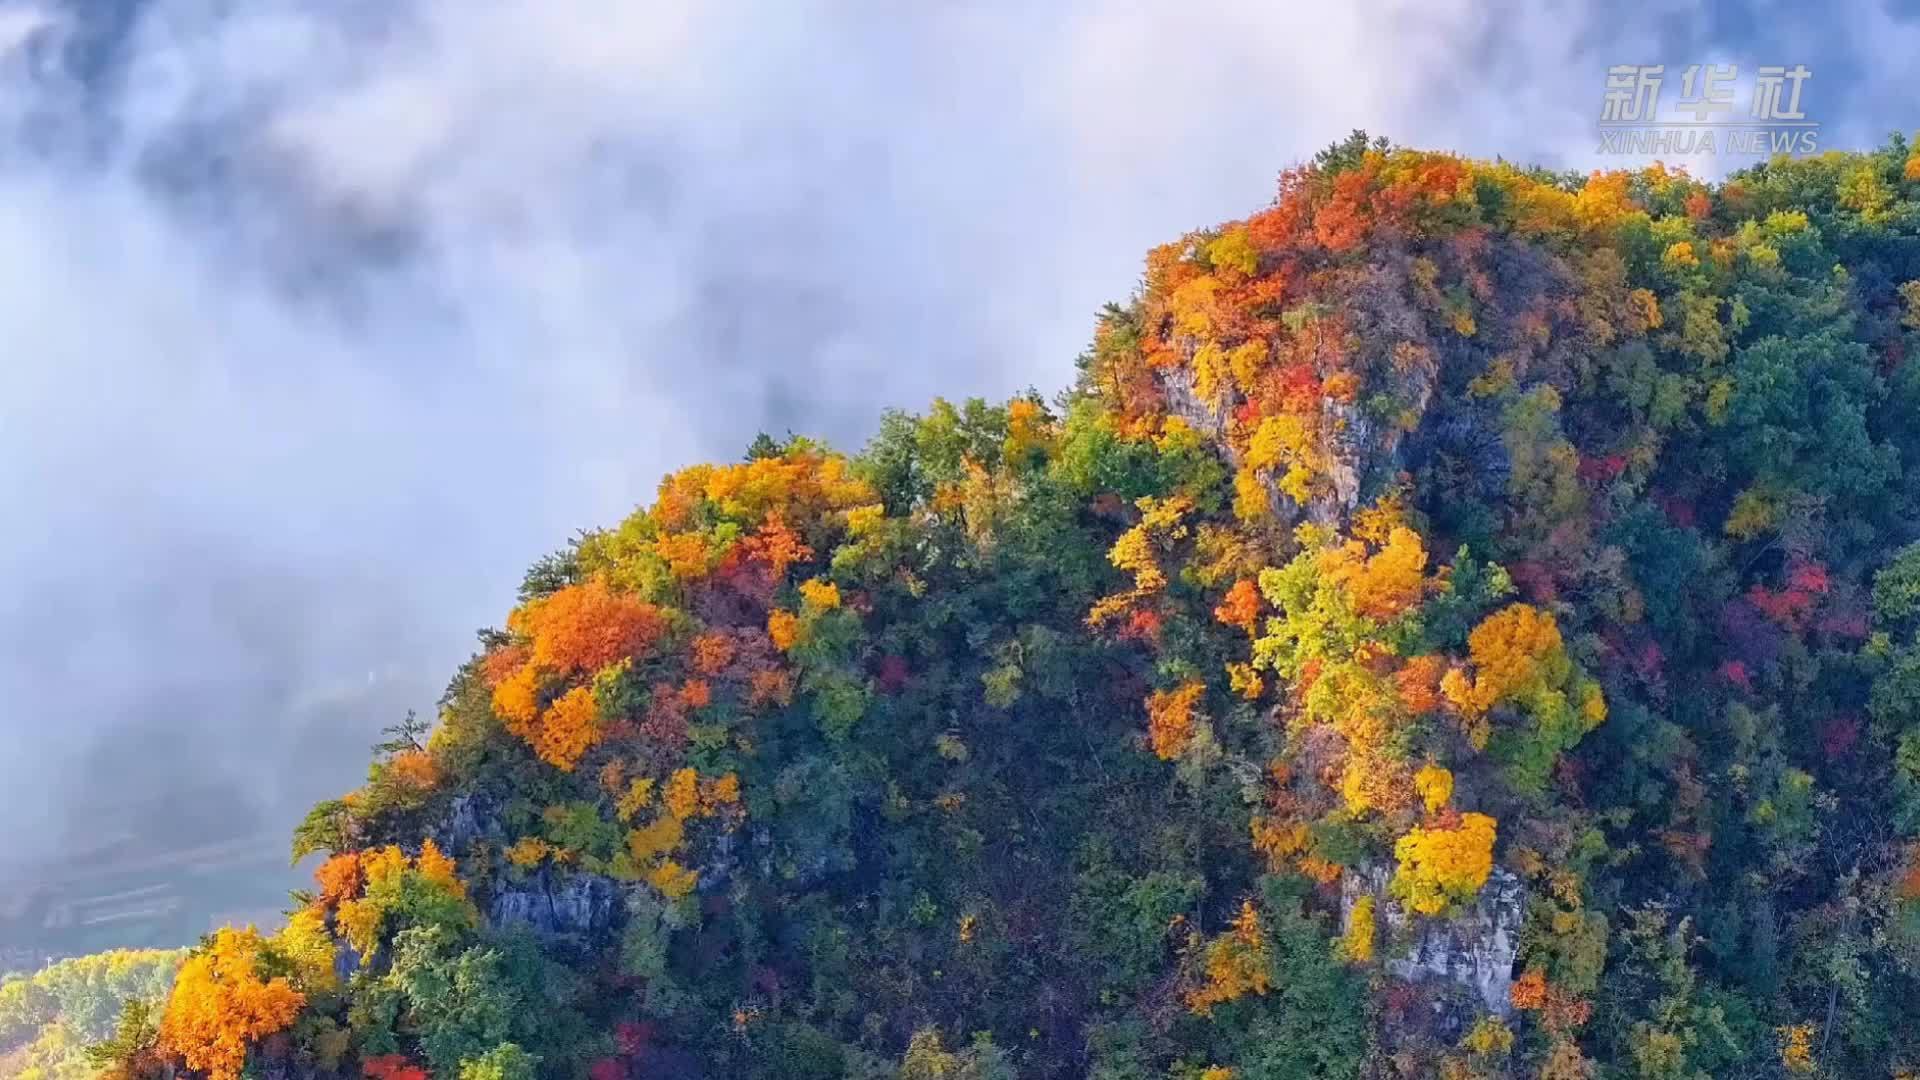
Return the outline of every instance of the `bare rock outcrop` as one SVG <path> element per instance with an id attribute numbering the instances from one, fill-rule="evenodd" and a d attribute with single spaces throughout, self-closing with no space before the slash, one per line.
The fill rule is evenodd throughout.
<path id="1" fill-rule="evenodd" d="M 1386 933 L 1382 949 L 1386 971 L 1411 983 L 1442 979 L 1472 990 L 1489 1010 L 1503 1017 L 1511 1012 L 1510 992 L 1521 924 L 1525 915 L 1526 890 L 1519 876 L 1496 866 L 1474 903 L 1452 917 L 1427 917 L 1410 913 L 1388 895 L 1387 886 L 1391 871 L 1383 865 L 1349 871 L 1342 883 L 1341 921 L 1343 930 L 1349 925 L 1354 905 L 1363 896 L 1373 896 L 1379 923 Z"/>

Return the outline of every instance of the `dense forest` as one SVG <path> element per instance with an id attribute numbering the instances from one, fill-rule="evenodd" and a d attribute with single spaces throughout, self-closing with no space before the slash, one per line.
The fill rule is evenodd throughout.
<path id="1" fill-rule="evenodd" d="M 1270 206 L 1151 251 L 1136 296 L 1101 313 L 1071 389 L 886 416 L 862 453 L 762 436 L 738 462 L 686 468 L 623 523 L 585 533 L 528 571 L 517 605 L 452 679 L 436 714 L 396 724 L 359 789 L 315 808 L 293 841 L 318 870 L 279 931 L 219 930 L 182 959 L 170 991 L 130 1010 L 93 1057 L 109 1076 L 512 1080 L 582 1077 L 1218 1080 L 1377 1078 L 1913 1077 L 1920 1068 L 1920 361 L 1920 155 L 1897 137 L 1878 151 L 1770 161 L 1713 184 L 1662 168 L 1578 176 L 1393 147 L 1359 134 L 1282 176 Z"/>
<path id="2" fill-rule="evenodd" d="M 104 1045 L 111 1040 L 129 1003 L 138 1011 L 150 1009 L 166 996 L 185 951 L 181 950 L 114 950 L 53 963 L 30 975 L 16 975 L 0 980 L 0 1047 L 14 1048 L 0 1055 L 0 1074 L 27 1080 L 82 1080 L 95 1075 L 102 1056 L 114 1052 Z"/>

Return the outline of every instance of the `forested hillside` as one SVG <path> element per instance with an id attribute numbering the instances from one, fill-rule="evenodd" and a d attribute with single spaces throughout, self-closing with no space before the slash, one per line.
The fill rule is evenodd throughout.
<path id="1" fill-rule="evenodd" d="M 764 437 L 741 459 L 668 476 L 651 504 L 534 565 L 515 608 L 452 680 L 436 716 L 398 725 L 360 789 L 314 809 L 294 847 L 324 860 L 282 931 L 222 930 L 184 962 L 164 1011 L 119 1033 L 113 1075 L 484 1080 L 577 1077 L 1228 1080 L 1381 1077 L 1912 1077 L 1920 1062 L 1920 369 L 1920 162 L 1898 138 L 1878 152 L 1775 161 L 1711 185 L 1665 169 L 1571 177 L 1352 139 L 1283 176 L 1271 206 L 1151 251 L 1137 296 L 1104 312 L 1067 391 L 887 416 L 860 454 Z"/>
<path id="2" fill-rule="evenodd" d="M 48 965 L 32 975 L 12 975 L 0 980 L 0 1047 L 10 1048 L 0 1056 L 0 1074 L 28 1080 L 78 1080 L 95 1075 L 98 1055 L 88 1051 L 111 1040 L 130 1002 L 137 1011 L 158 1006 L 166 997 L 185 950 L 113 950 Z"/>

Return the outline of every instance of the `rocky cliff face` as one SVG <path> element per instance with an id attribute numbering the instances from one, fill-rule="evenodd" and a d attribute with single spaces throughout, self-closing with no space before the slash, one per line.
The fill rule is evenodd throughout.
<path id="1" fill-rule="evenodd" d="M 1365 403 L 1328 398 L 1321 403 L 1319 458 L 1331 490 L 1303 505 L 1281 491 L 1271 475 L 1262 481 L 1277 520 L 1287 524 L 1305 519 L 1322 525 L 1338 525 L 1405 465 L 1410 429 L 1370 412 Z M 1438 358 L 1451 347 L 1434 336 L 1414 301 L 1415 288 L 1409 281 L 1409 255 L 1397 250 L 1361 275 L 1342 313 L 1355 341 L 1375 343 L 1367 347 L 1402 348 L 1404 356 L 1422 360 L 1380 361 L 1382 387 L 1416 421 L 1413 430 L 1423 427 L 1438 384 Z M 1207 403 L 1197 392 L 1191 363 L 1167 369 L 1158 376 L 1168 413 L 1177 416 L 1219 448 L 1224 458 L 1237 469 L 1243 456 L 1228 436 L 1228 417 L 1245 398 L 1229 388 L 1222 400 Z"/>
<path id="2" fill-rule="evenodd" d="M 620 886 L 610 878 L 583 872 L 560 874 L 544 871 L 514 886 L 500 888 L 491 895 L 487 913 L 492 925 L 499 927 L 525 926 L 543 938 L 592 938 L 613 929 L 624 912 L 624 897 Z"/>
<path id="3" fill-rule="evenodd" d="M 638 892 L 651 896 L 642 886 L 583 869 L 548 866 L 523 878 L 497 874 L 479 881 L 476 896 L 490 925 L 501 928 L 524 927 L 549 942 L 569 942 L 577 946 L 591 946 L 609 939 L 629 918 L 630 899 Z M 463 795 L 455 799 L 448 813 L 430 832 L 442 849 L 463 860 L 485 843 L 499 845 L 506 834 L 500 823 L 498 802 L 482 795 Z M 721 836 L 715 841 L 710 857 L 695 867 L 699 874 L 699 891 L 704 894 L 724 894 L 738 868 L 739 859 L 732 836 Z"/>
<path id="4" fill-rule="evenodd" d="M 1348 926 L 1355 903 L 1363 896 L 1373 895 L 1385 939 L 1381 946 L 1386 969 L 1396 977 L 1412 982 L 1444 979 L 1473 991 L 1490 1011 L 1505 1017 L 1512 1009 L 1509 995 L 1526 897 L 1524 885 L 1516 875 L 1496 867 L 1473 906 L 1452 918 L 1431 918 L 1411 914 L 1387 895 L 1388 867 L 1355 868 L 1342 879 L 1342 930 Z"/>
<path id="5" fill-rule="evenodd" d="M 524 926 L 543 939 L 569 939 L 582 944 L 594 942 L 620 926 L 626 908 L 622 884 L 601 874 L 546 868 L 523 879 L 511 880 L 499 875 L 482 883 L 479 897 L 489 922 L 496 927 Z M 466 859 L 483 843 L 499 844 L 504 836 L 496 801 L 479 795 L 463 795 L 455 799 L 447 815 L 431 832 L 442 849 L 458 859 Z"/>

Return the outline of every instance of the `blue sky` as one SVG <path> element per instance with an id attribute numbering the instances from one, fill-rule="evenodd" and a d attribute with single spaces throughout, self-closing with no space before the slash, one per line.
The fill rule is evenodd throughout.
<path id="1" fill-rule="evenodd" d="M 1148 245 L 1260 206 L 1278 172 L 1359 126 L 1405 143 L 1590 168 L 1606 67 L 1623 63 L 1688 63 L 1808 64 L 1807 106 L 1828 146 L 1863 146 L 1912 127 L 1920 4 L 1297 4 L 1258 0 L 1189 0 L 1176 4 L 530 0 L 94 0 L 0 0 L 0 497 L 12 527 L 0 531 L 0 729 L 1 863 L 61 845 L 142 797 L 231 791 L 233 826 L 282 832 L 303 803 L 357 782 L 374 732 L 410 707 L 428 711 L 477 628 L 500 620 L 523 567 L 581 527 L 615 521 L 679 464 L 736 455 L 757 430 L 809 432 L 855 448 L 882 408 L 1064 385 L 1099 304 L 1127 295 Z"/>

